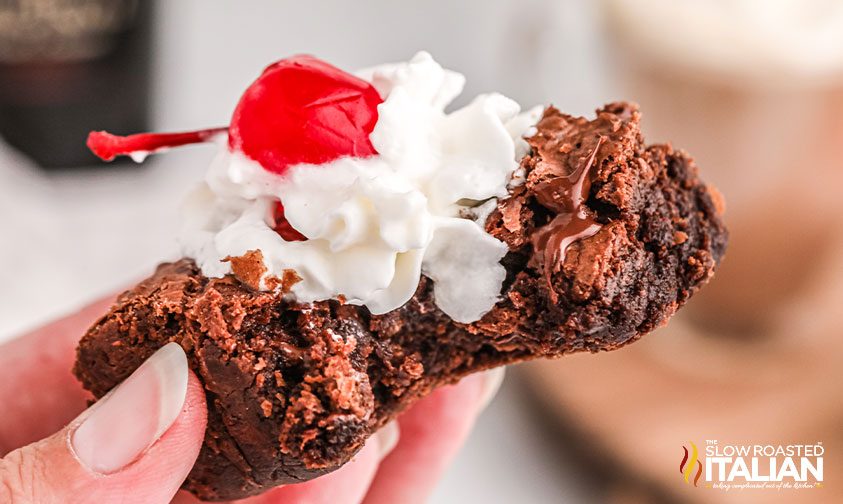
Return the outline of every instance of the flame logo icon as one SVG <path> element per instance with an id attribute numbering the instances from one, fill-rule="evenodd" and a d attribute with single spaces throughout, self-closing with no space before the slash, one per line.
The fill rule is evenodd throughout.
<path id="1" fill-rule="evenodd" d="M 702 472 L 702 465 L 698 458 L 698 450 L 696 445 L 692 442 L 690 442 L 691 450 L 689 455 L 689 450 L 683 444 L 684 455 L 679 466 L 680 472 L 683 476 L 686 483 L 690 483 L 690 480 L 696 465 L 696 474 L 693 479 L 693 485 L 696 487 L 701 476 Z"/>

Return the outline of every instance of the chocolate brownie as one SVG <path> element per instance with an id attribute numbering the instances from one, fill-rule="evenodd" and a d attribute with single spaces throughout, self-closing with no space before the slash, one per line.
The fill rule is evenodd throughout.
<path id="1" fill-rule="evenodd" d="M 305 481 L 340 467 L 358 451 L 373 432 L 439 385 L 455 382 L 469 373 L 537 357 L 556 357 L 573 352 L 617 349 L 661 325 L 708 279 L 725 251 L 727 233 L 721 220 L 722 206 L 716 192 L 701 182 L 692 158 L 668 145 L 644 146 L 639 127 L 639 114 L 636 106 L 617 102 L 599 110 L 594 120 L 568 116 L 548 107 L 528 142 L 531 149 L 521 162 L 522 180 L 485 220 L 486 231 L 510 247 L 503 261 L 508 273 L 499 302 L 477 322 L 462 324 L 453 321 L 434 304 L 433 281 L 423 277 L 413 298 L 400 308 L 380 316 L 340 300 L 298 305 L 280 290 L 261 293 L 236 277 L 206 278 L 189 258 L 160 266 L 153 276 L 121 295 L 111 310 L 94 325 L 80 341 L 75 372 L 86 388 L 98 398 L 125 378 L 159 347 L 172 340 L 180 343 L 207 392 L 209 419 L 204 445 L 184 488 L 209 501 L 254 495 L 276 485 Z M 237 270 L 249 271 L 246 257 Z"/>

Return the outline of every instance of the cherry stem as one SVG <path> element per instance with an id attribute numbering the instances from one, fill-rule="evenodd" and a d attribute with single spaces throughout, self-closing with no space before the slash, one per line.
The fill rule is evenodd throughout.
<path id="1" fill-rule="evenodd" d="M 105 161 L 111 161 L 119 155 L 130 155 L 134 153 L 152 153 L 165 148 L 174 147 L 190 144 L 205 142 L 214 136 L 228 131 L 228 127 L 221 127 L 196 131 L 172 133 L 144 133 L 125 136 L 114 135 L 104 131 L 90 131 L 87 141 L 87 145 L 92 152 Z"/>

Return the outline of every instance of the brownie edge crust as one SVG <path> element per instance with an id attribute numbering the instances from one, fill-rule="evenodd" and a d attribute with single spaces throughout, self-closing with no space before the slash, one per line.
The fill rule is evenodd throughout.
<path id="1" fill-rule="evenodd" d="M 209 421 L 199 458 L 183 486 L 203 500 L 238 499 L 278 485 L 305 481 L 340 467 L 362 447 L 369 435 L 436 386 L 455 382 L 466 374 L 535 357 L 554 357 L 578 351 L 612 350 L 633 341 L 664 323 L 711 276 L 726 247 L 727 233 L 721 219 L 722 206 L 716 192 L 699 180 L 694 162 L 683 152 L 664 144 L 644 147 L 636 105 L 615 102 L 598 111 L 594 121 L 565 115 L 550 106 L 528 142 L 532 151 L 521 162 L 524 178 L 486 219 L 486 230 L 510 247 L 503 261 L 507 271 L 500 301 L 481 319 L 470 324 L 455 323 L 435 305 L 433 282 L 424 276 L 413 298 L 402 307 L 384 315 L 371 315 L 366 308 L 332 300 L 303 305 L 288 301 L 279 294 L 255 291 L 234 277 L 206 278 L 189 258 L 161 265 L 152 276 L 120 296 L 114 306 L 85 333 L 79 344 L 75 373 L 86 388 L 99 398 L 130 374 L 158 348 L 173 340 L 184 348 L 193 371 L 206 387 Z M 585 173 L 581 211 L 592 225 L 591 232 L 559 248 L 556 242 L 541 239 L 556 228 L 563 207 L 570 206 L 570 184 L 574 173 Z M 554 254 L 538 248 L 554 242 Z"/>

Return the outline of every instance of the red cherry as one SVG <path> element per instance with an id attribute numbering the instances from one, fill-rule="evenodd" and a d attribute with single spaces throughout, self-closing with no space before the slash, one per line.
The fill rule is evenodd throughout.
<path id="1" fill-rule="evenodd" d="M 308 239 L 298 231 L 294 229 L 285 216 L 283 203 L 279 201 L 276 204 L 273 210 L 273 216 L 275 221 L 274 230 L 286 241 L 304 241 Z"/>
<path id="2" fill-rule="evenodd" d="M 232 149 L 239 150 L 271 172 L 283 173 L 288 166 L 301 163 L 322 164 L 344 156 L 365 157 L 377 154 L 369 139 L 378 118 L 377 107 L 383 100 L 371 84 L 311 56 L 303 55 L 285 59 L 270 65 L 256 81 L 246 90 L 235 110 L 229 130 L 229 144 Z"/>
<path id="3" fill-rule="evenodd" d="M 366 157 L 378 154 L 368 138 L 378 119 L 377 107 L 383 100 L 371 84 L 312 56 L 300 55 L 279 61 L 266 68 L 262 74 L 243 94 L 234 112 L 230 126 L 227 130 L 230 149 L 240 151 L 269 171 L 280 174 L 294 164 L 323 164 L 345 156 Z M 129 155 L 139 152 L 151 153 L 165 148 L 206 141 L 227 128 L 218 128 L 191 132 L 118 136 L 102 131 L 89 133 L 87 146 L 104 161 L 111 161 L 118 155 Z M 286 241 L 307 240 L 285 219 L 283 204 L 279 201 L 274 209 L 275 229 Z"/>
<path id="4" fill-rule="evenodd" d="M 120 136 L 101 131 L 90 132 L 87 143 L 88 147 L 103 160 L 112 161 L 116 156 L 144 152 L 150 153 L 166 148 L 207 141 L 216 134 L 228 131 L 230 148 L 241 152 L 260 163 L 266 170 L 282 174 L 290 164 L 322 164 L 344 156 L 366 157 L 377 154 L 369 139 L 378 117 L 377 106 L 383 101 L 371 84 L 311 56 L 303 55 L 282 60 L 267 67 L 259 78 L 246 90 L 236 108 L 229 128 L 218 128 L 178 133 L 148 133 Z"/>

